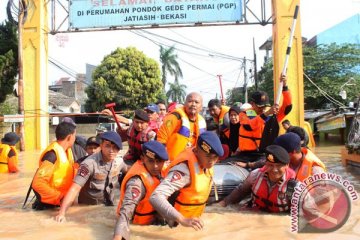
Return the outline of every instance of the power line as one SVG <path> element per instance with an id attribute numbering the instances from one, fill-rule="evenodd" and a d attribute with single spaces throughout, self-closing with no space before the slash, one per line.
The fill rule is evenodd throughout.
<path id="1" fill-rule="evenodd" d="M 324 97 L 334 104 L 340 106 L 340 107 L 344 107 L 345 105 L 337 100 L 333 98 L 327 93 L 318 86 L 311 80 L 309 76 L 304 73 L 302 74 L 308 79 L 310 83 L 314 85 Z"/>

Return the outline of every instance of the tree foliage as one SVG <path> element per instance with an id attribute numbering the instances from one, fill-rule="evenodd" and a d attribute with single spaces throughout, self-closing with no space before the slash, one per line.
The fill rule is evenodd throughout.
<path id="1" fill-rule="evenodd" d="M 340 45 L 332 44 L 330 45 L 321 45 L 314 47 L 304 47 L 303 53 L 304 61 L 304 73 L 321 89 L 334 98 L 344 104 L 348 101 L 356 98 L 360 91 L 360 46 L 351 44 Z M 310 82 L 306 76 L 304 76 L 304 85 L 305 107 L 307 109 L 323 107 L 330 102 L 315 85 Z M 340 90 L 346 90 L 348 96 L 346 100 L 342 99 L 339 95 Z M 354 82 L 352 86 L 344 85 L 351 78 L 354 78 Z"/>
<path id="2" fill-rule="evenodd" d="M 18 40 L 16 26 L 15 26 L 9 22 L 5 22 L 0 25 L 0 103 L 4 102 L 7 95 L 13 92 L 13 87 L 16 82 L 16 78 L 18 70 L 17 55 L 18 57 Z"/>
<path id="3" fill-rule="evenodd" d="M 331 102 L 328 98 L 324 96 L 324 92 L 338 101 L 344 104 L 355 99 L 359 95 L 360 89 L 360 47 L 356 45 L 350 44 L 339 45 L 331 44 L 332 45 L 306 46 L 303 47 L 304 70 L 304 95 L 305 109 L 309 109 L 326 108 Z M 259 72 L 259 81 L 260 79 L 259 89 L 268 92 L 269 97 L 273 99 L 273 65 L 272 61 L 268 61 Z M 339 94 L 340 90 L 345 90 L 347 93 L 347 99 L 342 99 Z M 351 77 L 355 80 L 347 83 Z M 313 83 L 307 78 L 308 76 L 313 82 Z"/>
<path id="4" fill-rule="evenodd" d="M 89 98 L 86 103 L 86 111 L 97 111 L 103 109 L 105 104 L 113 102 L 117 103 L 117 107 L 122 110 L 127 109 L 135 109 L 144 107 L 151 102 L 155 102 L 161 94 L 162 86 L 160 71 L 158 63 L 153 59 L 146 57 L 143 52 L 140 51 L 133 47 L 129 47 L 125 49 L 118 48 L 110 54 L 104 58 L 100 65 L 94 70 L 92 84 L 86 88 L 86 92 Z"/>
<path id="5" fill-rule="evenodd" d="M 183 103 L 185 102 L 186 94 L 186 85 L 182 84 L 179 84 L 179 82 L 177 78 L 176 77 L 174 83 L 169 83 L 170 87 L 166 94 L 167 97 L 170 101 L 170 99 L 174 102 Z"/>
<path id="6" fill-rule="evenodd" d="M 182 78 L 183 76 L 182 71 L 179 64 L 177 60 L 177 55 L 175 52 L 175 47 L 165 48 L 162 46 L 160 46 L 160 59 L 162 70 L 162 80 L 164 91 L 165 93 L 165 88 L 167 81 L 167 74 L 169 73 L 170 75 L 175 77 L 175 79 Z"/>

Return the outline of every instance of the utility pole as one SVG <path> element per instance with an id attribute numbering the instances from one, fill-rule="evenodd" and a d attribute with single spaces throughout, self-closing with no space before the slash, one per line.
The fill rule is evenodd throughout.
<path id="1" fill-rule="evenodd" d="M 257 72 L 257 64 L 255 46 L 255 41 L 253 37 L 253 46 L 254 62 L 253 60 L 254 64 L 254 77 L 255 87 L 255 91 L 259 90 L 258 89 L 258 85 Z"/>
<path id="2" fill-rule="evenodd" d="M 220 88 L 221 94 L 221 100 L 222 104 L 225 104 L 225 101 L 223 93 L 222 82 L 222 78 L 221 80 L 222 75 L 217 75 L 219 79 Z"/>
<path id="3" fill-rule="evenodd" d="M 22 49 L 23 51 L 22 39 L 24 10 L 27 6 L 22 6 L 22 10 L 19 4 L 18 26 L 18 37 L 19 41 L 18 42 L 18 65 L 19 69 L 18 76 L 18 113 L 23 116 L 24 114 L 24 93 L 23 91 L 24 87 L 23 78 L 23 56 Z M 24 121 L 19 123 L 20 141 L 20 151 L 25 151 L 24 125 Z"/>
<path id="4" fill-rule="evenodd" d="M 9 20 L 13 23 L 17 25 L 18 33 L 18 90 L 18 114 L 24 117 L 24 84 L 23 80 L 24 76 L 23 67 L 23 46 L 22 42 L 23 36 L 23 27 L 27 17 L 28 6 L 26 1 L 20 0 L 16 2 L 9 0 L 7 4 L 7 12 Z M 20 151 L 24 151 L 25 149 L 24 122 L 19 122 L 20 147 Z"/>
<path id="5" fill-rule="evenodd" d="M 243 60 L 244 72 L 244 97 L 245 104 L 246 103 L 248 102 L 248 98 L 247 83 L 247 70 L 246 63 L 246 59 L 244 56 Z"/>

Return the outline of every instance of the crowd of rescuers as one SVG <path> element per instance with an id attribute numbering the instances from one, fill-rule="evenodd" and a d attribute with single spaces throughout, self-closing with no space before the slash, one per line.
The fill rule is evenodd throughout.
<path id="1" fill-rule="evenodd" d="M 249 103 L 239 108 L 236 105 L 230 108 L 221 104 L 219 100 L 215 99 L 209 101 L 208 105 L 210 114 L 218 125 L 217 133 L 223 143 L 227 144 L 229 149 L 229 158 L 225 161 L 233 162 L 242 167 L 250 170 L 262 167 L 265 163 L 265 155 L 263 150 L 259 148 L 262 135 L 266 123 L 273 114 L 276 114 L 277 121 L 279 122 L 290 112 L 292 107 L 291 98 L 291 94 L 287 86 L 287 80 L 286 76 L 281 76 L 280 80 L 283 84 L 282 95 L 283 99 L 281 107 L 276 104 L 271 106 L 269 102 L 269 98 L 267 93 L 262 91 L 257 91 L 251 94 Z"/>
<path id="2" fill-rule="evenodd" d="M 115 117 L 125 126 L 115 132 L 106 132 L 97 137 L 90 137 L 85 144 L 86 156 L 75 160 L 71 149 L 76 141 L 76 124 L 67 118 L 57 126 L 55 131 L 56 139 L 42 153 L 39 160 L 39 167 L 36 172 L 31 185 L 36 197 L 32 208 L 38 210 L 60 207 L 56 220 L 60 222 L 65 220 L 66 211 L 78 197 L 77 202 L 83 204 L 103 204 L 107 206 L 115 206 L 114 191 L 118 183 L 118 177 L 121 173 L 125 176 L 121 183 L 120 192 L 120 199 L 117 210 L 119 217 L 115 227 L 114 239 L 130 239 L 129 223 L 144 224 L 166 223 L 173 228 L 179 224 L 199 230 L 204 226 L 200 217 L 204 211 L 213 183 L 214 165 L 220 158 L 229 157 L 232 162 L 235 158 L 240 160 L 240 166 L 253 170 L 243 184 L 234 189 L 232 193 L 219 203 L 222 207 L 237 202 L 252 193 L 252 198 L 249 207 L 270 212 L 281 212 L 288 211 L 293 188 L 297 183 L 314 174 L 326 171 L 325 165 L 307 148 L 302 145 L 299 133 L 289 132 L 276 138 L 274 143 L 261 152 L 258 148 L 265 122 L 271 114 L 276 114 L 279 122 L 291 109 L 291 97 L 286 84 L 286 79 L 283 75 L 280 80 L 284 82 L 283 95 L 283 103 L 281 107 L 275 105 L 265 110 L 269 103 L 267 93 L 259 91 L 252 94 L 249 104 L 238 107 L 234 106 L 229 108 L 215 101 L 208 105 L 212 107 L 211 114 L 219 125 L 217 133 L 206 131 L 206 122 L 200 114 L 203 102 L 202 96 L 195 92 L 188 94 L 183 105 L 171 104 L 165 112 L 166 105 L 162 102 L 150 104 L 144 109 L 135 110 L 133 120 L 119 115 Z M 14 135 L 5 135 L 1 144 L 13 145 L 19 140 Z M 122 157 L 119 153 L 122 148 L 122 142 L 127 140 L 129 144 L 129 151 Z M 228 152 L 220 140 L 219 135 L 228 140 Z M 149 121 L 156 121 L 158 129 L 150 127 Z M 111 115 L 110 110 L 104 110 L 102 114 Z"/>

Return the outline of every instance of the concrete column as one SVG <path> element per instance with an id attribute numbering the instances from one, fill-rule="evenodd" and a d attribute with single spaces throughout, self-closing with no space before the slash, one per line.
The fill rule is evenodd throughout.
<path id="1" fill-rule="evenodd" d="M 296 4 L 299 6 L 299 13 L 297 17 L 297 22 L 289 60 L 287 73 L 288 79 L 288 85 L 292 95 L 292 99 L 293 107 L 291 113 L 286 118 L 290 120 L 291 124 L 304 127 L 304 97 L 303 74 L 302 40 L 301 32 L 300 19 L 301 11 L 300 0 L 272 0 L 273 18 L 274 25 L 273 26 L 273 51 L 274 73 L 274 84 L 275 94 L 276 94 L 280 76 L 285 61 L 286 51 L 289 39 Z"/>
<path id="2" fill-rule="evenodd" d="M 48 97 L 48 74 L 47 70 L 48 58 L 48 22 L 47 1 L 43 0 L 38 0 L 36 1 L 30 1 L 28 11 L 27 20 L 24 25 L 22 42 L 23 46 L 23 62 L 24 84 L 24 104 L 25 120 L 24 124 L 25 132 L 25 150 L 43 149 L 48 145 L 49 139 Z"/>

